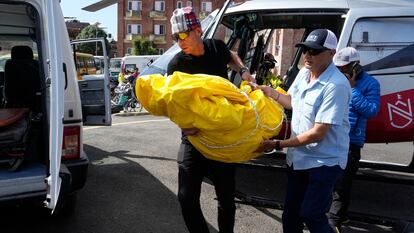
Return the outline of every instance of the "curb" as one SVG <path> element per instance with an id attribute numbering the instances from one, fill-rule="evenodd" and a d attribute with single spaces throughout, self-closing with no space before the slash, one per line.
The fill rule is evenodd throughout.
<path id="1" fill-rule="evenodd" d="M 137 112 L 125 112 L 121 111 L 121 112 L 113 114 L 113 115 L 121 117 L 133 116 L 148 115 L 149 115 L 149 112 L 145 111 Z"/>

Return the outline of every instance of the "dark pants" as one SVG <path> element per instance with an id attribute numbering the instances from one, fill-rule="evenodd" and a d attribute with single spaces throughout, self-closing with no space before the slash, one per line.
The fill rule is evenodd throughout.
<path id="1" fill-rule="evenodd" d="M 350 197 L 352 185 L 353 180 L 359 167 L 359 163 L 361 156 L 361 147 L 351 144 L 350 144 L 348 156 L 348 162 L 346 168 L 339 178 L 336 184 L 332 197 L 332 203 L 328 214 L 329 222 L 332 226 L 340 227 L 343 221 L 348 220 L 347 212 L 350 201 Z"/>
<path id="2" fill-rule="evenodd" d="M 217 162 L 206 158 L 189 143 L 181 143 L 180 150 L 178 155 L 179 173 L 179 184 L 178 197 L 185 222 L 188 229 L 191 233 L 208 233 L 209 231 L 200 206 L 200 197 L 201 185 L 204 177 L 208 175 L 212 179 L 215 189 L 218 201 L 218 224 L 220 233 L 233 233 L 235 214 L 235 164 Z"/>
<path id="3" fill-rule="evenodd" d="M 333 229 L 329 226 L 327 217 L 326 216 L 331 201 L 332 191 L 336 181 L 342 170 L 339 165 L 330 167 L 325 166 L 304 170 L 294 170 L 290 167 L 288 170 L 288 181 L 287 190 L 282 218 L 283 222 L 283 229 L 284 233 L 296 233 L 303 232 L 304 224 L 305 224 L 311 233 L 332 233 Z"/>

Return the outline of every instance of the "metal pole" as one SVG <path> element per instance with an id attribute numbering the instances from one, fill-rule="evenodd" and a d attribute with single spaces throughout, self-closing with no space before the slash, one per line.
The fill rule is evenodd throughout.
<path id="1" fill-rule="evenodd" d="M 95 42 L 95 54 L 97 57 L 98 53 L 98 47 L 97 49 L 98 42 Z M 98 32 L 98 26 L 96 23 L 95 27 L 96 25 L 96 29 L 95 38 L 97 38 Z"/>

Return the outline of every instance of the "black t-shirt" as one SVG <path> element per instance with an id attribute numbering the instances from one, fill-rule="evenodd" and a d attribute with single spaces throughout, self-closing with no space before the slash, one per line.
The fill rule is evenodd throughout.
<path id="1" fill-rule="evenodd" d="M 230 52 L 226 46 L 223 41 L 219 40 L 212 39 L 208 39 L 203 41 L 204 47 L 204 54 L 200 56 L 194 56 L 186 54 L 182 51 L 175 55 L 168 65 L 167 74 L 170 75 L 175 71 L 179 71 L 191 74 L 196 74 L 200 73 L 219 76 L 228 79 L 227 70 L 227 65 L 230 61 Z M 187 137 L 182 133 L 182 143 L 189 144 Z"/>
<path id="2" fill-rule="evenodd" d="M 182 51 L 175 55 L 168 65 L 167 74 L 170 75 L 175 71 L 179 71 L 191 74 L 204 73 L 202 74 L 216 75 L 228 79 L 227 70 L 227 65 L 230 61 L 231 57 L 230 52 L 223 41 L 219 40 L 212 39 L 208 39 L 203 41 L 204 47 L 204 54 L 200 56 L 195 56 L 186 54 Z"/>

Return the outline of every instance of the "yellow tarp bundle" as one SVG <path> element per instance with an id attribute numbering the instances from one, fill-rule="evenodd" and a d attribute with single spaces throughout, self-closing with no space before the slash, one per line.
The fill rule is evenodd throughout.
<path id="1" fill-rule="evenodd" d="M 201 131 L 195 136 L 188 136 L 189 141 L 207 158 L 223 162 L 243 162 L 260 155 L 255 151 L 263 140 L 276 136 L 282 127 L 283 113 L 283 107 L 273 100 L 264 96 L 261 90 L 252 91 L 248 83 L 242 83 L 241 90 L 227 80 L 221 77 L 202 74 L 192 75 L 180 72 L 176 72 L 168 77 L 157 74 L 139 77 L 135 88 L 137 96 L 144 108 L 154 115 L 167 116 L 181 128 L 197 128 Z"/>

